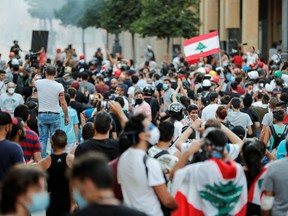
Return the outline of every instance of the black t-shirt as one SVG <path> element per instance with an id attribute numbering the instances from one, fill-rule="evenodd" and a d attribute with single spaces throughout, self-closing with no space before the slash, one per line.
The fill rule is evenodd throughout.
<path id="1" fill-rule="evenodd" d="M 231 92 L 226 92 L 225 95 L 228 95 L 232 98 L 236 98 L 234 97 L 240 98 L 241 95 L 239 93 Z"/>
<path id="2" fill-rule="evenodd" d="M 79 121 L 79 126 L 81 123 L 80 115 L 83 111 L 83 106 L 80 102 L 76 101 L 71 101 L 70 104 L 70 106 L 76 110 L 77 112 L 78 119 Z"/>
<path id="3" fill-rule="evenodd" d="M 93 216 L 97 215 L 98 216 L 145 216 L 147 215 L 143 213 L 138 211 L 124 206 L 118 205 L 103 205 L 94 204 L 72 215 L 75 216 Z"/>
<path id="4" fill-rule="evenodd" d="M 81 103 L 85 103 L 85 104 L 89 102 L 88 98 L 81 92 L 79 91 L 76 92 L 76 96 L 75 100 Z"/>
<path id="5" fill-rule="evenodd" d="M 25 98 L 25 102 L 27 99 L 28 98 L 32 95 L 32 93 L 33 87 L 31 86 L 25 86 L 23 89 L 22 94 Z"/>
<path id="6" fill-rule="evenodd" d="M 151 107 L 152 121 L 153 124 L 156 124 L 156 117 L 158 116 L 156 116 L 160 108 L 158 101 L 154 98 L 153 97 L 149 98 L 146 98 L 144 99 L 150 106 Z"/>
<path id="7" fill-rule="evenodd" d="M 89 139 L 84 142 L 77 147 L 75 153 L 75 157 L 77 157 L 85 153 L 90 151 L 94 151 L 103 153 L 107 156 L 110 161 L 116 158 L 121 155 L 120 154 L 118 140 L 112 139 L 97 140 L 93 138 Z"/>

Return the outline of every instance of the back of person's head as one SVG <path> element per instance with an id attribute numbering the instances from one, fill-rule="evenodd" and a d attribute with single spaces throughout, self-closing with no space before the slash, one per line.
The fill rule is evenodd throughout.
<path id="1" fill-rule="evenodd" d="M 52 136 L 52 144 L 53 148 L 57 148 L 64 149 L 67 144 L 67 136 L 65 132 L 63 130 L 57 129 Z"/>
<path id="2" fill-rule="evenodd" d="M 264 94 L 262 98 L 262 103 L 264 104 L 268 104 L 270 99 L 270 97 L 268 95 Z"/>
<path id="3" fill-rule="evenodd" d="M 75 88 L 71 87 L 69 88 L 68 88 L 67 92 L 72 100 L 74 97 L 75 99 L 76 95 L 77 90 Z"/>
<path id="4" fill-rule="evenodd" d="M 235 109 L 240 109 L 241 104 L 241 100 L 238 98 L 233 98 L 231 102 L 232 107 Z"/>
<path id="5" fill-rule="evenodd" d="M 79 90 L 80 86 L 79 82 L 75 80 L 76 81 L 74 81 L 71 83 L 71 87 L 76 88 L 74 89 Z"/>
<path id="6" fill-rule="evenodd" d="M 279 109 L 281 109 L 286 112 L 287 106 L 285 102 L 283 101 L 279 101 L 278 103 L 277 101 L 276 107 Z"/>
<path id="7" fill-rule="evenodd" d="M 246 94 L 243 99 L 243 103 L 244 107 L 248 108 L 249 107 L 252 105 L 253 100 L 251 95 L 250 94 Z"/>
<path id="8" fill-rule="evenodd" d="M 254 140 L 253 141 L 249 141 L 245 142 L 242 148 L 242 154 L 244 162 L 248 170 L 249 177 L 252 178 L 249 180 L 252 180 L 256 178 L 260 173 L 263 167 L 262 162 L 263 157 L 265 156 L 266 146 L 262 141 L 258 141 Z"/>
<path id="9" fill-rule="evenodd" d="M 205 144 L 207 147 L 209 157 L 217 158 L 221 159 L 224 152 L 225 147 L 228 142 L 228 140 L 225 134 L 221 129 L 213 127 L 209 127 L 211 128 L 206 129 L 203 137 Z"/>
<path id="10" fill-rule="evenodd" d="M 65 100 L 68 106 L 70 103 L 70 99 L 71 101 L 70 95 L 67 93 L 65 93 Z"/>
<path id="11" fill-rule="evenodd" d="M 233 91 L 237 90 L 238 83 L 235 81 L 230 84 L 232 90 L 235 90 Z"/>
<path id="12" fill-rule="evenodd" d="M 131 116 L 127 122 L 121 135 L 120 134 L 119 145 L 126 149 L 133 145 L 138 144 L 140 140 L 139 135 L 140 133 L 144 132 L 145 128 L 144 124 L 143 126 L 143 121 L 145 120 L 145 116 L 143 114 L 139 114 L 137 115 Z"/>
<path id="13" fill-rule="evenodd" d="M 76 180 L 76 179 L 83 183 L 85 180 L 89 180 L 93 182 L 94 186 L 98 189 L 111 189 L 112 185 L 112 172 L 109 166 L 108 165 L 108 161 L 106 157 L 102 154 L 100 153 L 90 152 L 80 156 L 79 158 L 76 158 L 69 174 L 69 175 L 72 180 Z"/>
<path id="14" fill-rule="evenodd" d="M 110 114 L 104 111 L 102 111 L 97 114 L 94 119 L 94 128 L 97 133 L 101 134 L 105 134 L 111 129 L 112 125 L 112 118 Z"/>
<path id="15" fill-rule="evenodd" d="M 284 111 L 282 110 L 276 110 L 278 111 L 273 111 L 273 115 L 274 123 L 283 122 L 284 118 Z"/>
<path id="16" fill-rule="evenodd" d="M 92 122 L 88 122 L 83 126 L 82 131 L 82 137 L 84 141 L 93 137 L 94 135 L 94 127 Z"/>
<path id="17" fill-rule="evenodd" d="M 28 119 L 29 115 L 29 109 L 26 105 L 20 104 L 22 105 L 17 106 L 14 111 L 14 117 L 18 117 L 22 119 L 25 123 Z"/>
<path id="18" fill-rule="evenodd" d="M 123 97 L 118 96 L 118 97 L 115 98 L 114 101 L 118 102 L 121 106 L 123 108 L 125 104 Z"/>
<path id="19" fill-rule="evenodd" d="M 284 103 L 288 104 L 288 93 L 285 92 L 281 94 L 280 99 L 280 100 L 286 102 Z"/>
<path id="20" fill-rule="evenodd" d="M 245 133 L 246 133 L 245 129 L 241 126 L 238 125 L 238 126 L 233 127 L 232 132 L 238 136 L 239 138 L 243 140 L 245 137 Z"/>
<path id="21" fill-rule="evenodd" d="M 20 133 L 24 133 L 24 128 L 23 128 L 24 126 L 22 122 L 23 121 L 22 118 L 16 117 L 18 118 L 14 118 L 12 124 L 12 129 L 10 134 L 10 138 L 12 138 L 12 139 L 16 137 L 18 134 L 20 129 L 22 132 Z"/>
<path id="22" fill-rule="evenodd" d="M 215 92 L 211 92 L 209 96 L 210 101 L 213 102 L 217 99 L 218 99 L 218 93 Z"/>
<path id="23" fill-rule="evenodd" d="M 228 115 L 226 107 L 222 106 L 219 106 L 216 111 L 216 113 L 217 117 L 221 119 L 221 120 L 225 120 L 226 116 Z"/>
<path id="24" fill-rule="evenodd" d="M 131 76 L 132 84 L 137 84 L 138 80 L 139 82 L 139 77 L 137 75 L 133 75 Z"/>
<path id="25" fill-rule="evenodd" d="M 174 125 L 170 122 L 166 121 L 162 121 L 164 122 L 161 122 L 158 129 L 159 129 L 160 133 L 160 137 L 159 141 L 168 142 L 170 142 L 172 140 L 174 132 Z"/>
<path id="26" fill-rule="evenodd" d="M 242 78 L 242 77 L 236 77 L 235 80 L 239 86 L 240 82 L 241 84 Z"/>
<path id="27" fill-rule="evenodd" d="M 87 72 L 83 72 L 81 75 L 82 80 L 88 80 L 89 74 Z"/>
<path id="28" fill-rule="evenodd" d="M 221 122 L 218 120 L 214 118 L 210 118 L 212 119 L 208 119 L 205 123 L 205 124 L 204 128 L 206 129 L 211 128 L 211 127 L 220 129 L 221 127 Z"/>
<path id="29" fill-rule="evenodd" d="M 23 165 L 19 165 L 11 169 L 5 176 L 1 185 L 0 204 L 0 215 L 9 215 L 16 212 L 16 207 L 18 200 L 20 196 L 24 196 L 28 193 L 28 189 L 31 187 L 40 186 L 38 181 L 42 178 L 46 178 L 45 174 L 36 166 Z"/>
<path id="30" fill-rule="evenodd" d="M 56 67 L 52 66 L 53 65 L 49 65 L 46 67 L 46 71 L 47 75 L 51 76 L 55 76 L 56 74 L 56 70 L 57 72 Z"/>
<path id="31" fill-rule="evenodd" d="M 275 83 L 277 86 L 281 86 L 281 88 L 284 83 L 283 79 L 279 78 L 277 78 L 276 80 L 275 78 Z"/>
<path id="32" fill-rule="evenodd" d="M 260 92 L 259 91 L 256 97 L 259 101 L 260 100 L 263 98 L 263 94 Z"/>

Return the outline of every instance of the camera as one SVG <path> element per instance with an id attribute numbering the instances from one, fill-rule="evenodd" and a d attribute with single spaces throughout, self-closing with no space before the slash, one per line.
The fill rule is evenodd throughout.
<path id="1" fill-rule="evenodd" d="M 102 109 L 106 109 L 104 110 L 108 111 L 110 110 L 109 101 L 108 100 L 103 100 L 105 101 L 101 101 L 100 108 Z"/>
<path id="2" fill-rule="evenodd" d="M 39 64 L 38 59 L 38 57 L 39 53 L 33 53 L 31 50 L 28 55 L 27 53 L 26 57 L 25 55 L 25 60 L 29 60 L 30 64 L 30 67 L 34 67 L 37 68 Z"/>

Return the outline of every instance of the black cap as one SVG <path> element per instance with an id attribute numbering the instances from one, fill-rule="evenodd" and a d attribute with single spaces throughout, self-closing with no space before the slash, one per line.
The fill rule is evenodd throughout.
<path id="1" fill-rule="evenodd" d="M 232 130 L 232 132 L 236 134 L 240 139 L 243 139 L 245 136 L 245 129 L 241 126 L 235 126 Z"/>
<path id="2" fill-rule="evenodd" d="M 12 119 L 11 115 L 7 112 L 2 112 L 1 110 L 0 115 L 0 125 L 5 125 L 10 124 L 12 123 Z"/>
<path id="3" fill-rule="evenodd" d="M 0 74 L 6 74 L 6 71 L 2 69 L 0 69 Z"/>

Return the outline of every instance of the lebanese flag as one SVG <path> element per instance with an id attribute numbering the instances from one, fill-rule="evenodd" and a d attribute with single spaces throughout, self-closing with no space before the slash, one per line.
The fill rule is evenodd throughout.
<path id="1" fill-rule="evenodd" d="M 218 33 L 219 32 L 215 31 L 213 32 L 195 37 L 194 37 L 183 42 L 185 57 L 186 55 L 186 60 L 189 64 L 197 62 L 201 58 L 220 52 L 219 38 Z"/>
<path id="2" fill-rule="evenodd" d="M 219 159 L 212 159 L 186 166 L 182 169 L 177 171 L 173 181 L 172 192 L 178 205 L 178 209 L 173 214 L 173 216 L 193 216 L 216 215 L 225 215 L 244 216 L 246 215 L 247 195 L 247 185 L 245 175 L 242 166 L 232 161 L 225 162 Z"/>
<path id="3" fill-rule="evenodd" d="M 266 173 L 267 167 L 268 166 L 264 167 L 260 173 L 254 180 L 248 192 L 248 202 L 255 204 L 260 206 L 261 204 L 262 188 L 261 190 L 262 183 L 264 179 Z"/>

